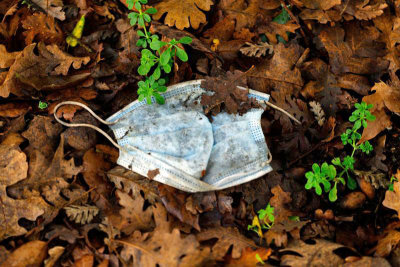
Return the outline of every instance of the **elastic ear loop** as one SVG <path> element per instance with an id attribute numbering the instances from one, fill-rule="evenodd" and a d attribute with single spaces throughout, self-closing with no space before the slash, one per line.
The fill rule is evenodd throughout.
<path id="1" fill-rule="evenodd" d="M 65 126 L 70 127 L 87 127 L 92 129 L 98 132 L 108 139 L 114 146 L 121 150 L 122 150 L 122 147 L 118 144 L 104 131 L 98 127 L 90 124 L 82 123 L 67 123 L 61 120 L 57 117 L 57 109 L 64 105 L 75 105 L 79 106 L 83 108 L 87 111 L 95 118 L 102 123 L 106 125 L 113 125 L 119 121 L 112 122 L 108 122 L 99 117 L 95 112 L 85 105 L 79 102 L 73 101 L 66 101 L 59 103 L 54 109 L 54 116 L 57 122 Z"/>

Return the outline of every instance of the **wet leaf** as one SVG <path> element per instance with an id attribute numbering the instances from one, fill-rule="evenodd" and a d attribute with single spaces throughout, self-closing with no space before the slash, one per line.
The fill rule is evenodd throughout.
<path id="1" fill-rule="evenodd" d="M 32 44 L 34 40 L 37 42 L 41 41 L 47 44 L 59 44 L 64 40 L 63 34 L 59 26 L 55 22 L 53 17 L 45 15 L 44 13 L 35 13 L 25 19 L 22 23 L 22 25 L 25 30 L 24 34 L 25 36 L 25 41 L 26 45 Z"/>

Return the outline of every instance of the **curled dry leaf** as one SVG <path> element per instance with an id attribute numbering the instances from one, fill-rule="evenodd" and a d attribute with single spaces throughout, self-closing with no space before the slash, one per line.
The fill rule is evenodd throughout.
<path id="1" fill-rule="evenodd" d="M 87 205 L 77 206 L 79 205 L 70 205 L 64 208 L 65 211 L 70 220 L 76 222 L 74 223 L 82 224 L 86 224 L 91 222 L 95 216 L 99 213 L 99 209 L 95 206 Z"/>
<path id="2" fill-rule="evenodd" d="M 213 239 L 218 239 L 216 243 L 212 247 L 212 254 L 214 258 L 221 261 L 232 246 L 232 251 L 231 256 L 234 260 L 240 257 L 243 249 L 247 247 L 256 248 L 256 244 L 251 240 L 240 234 L 237 228 L 229 227 L 217 227 L 204 230 L 197 234 L 197 238 L 200 242 Z"/>
<path id="3" fill-rule="evenodd" d="M 14 266 L 41 266 L 46 257 L 47 253 L 47 242 L 39 241 L 40 240 L 36 240 L 25 243 L 21 246 L 12 252 L 8 257 L 4 263 L 0 264 L 1 267 Z"/>
<path id="4" fill-rule="evenodd" d="M 8 68 L 13 65 L 14 62 L 16 58 L 20 53 L 21 52 L 7 52 L 7 51 L 6 47 L 2 44 L 0 44 L 0 56 L 1 54 L 0 61 L 0 68 Z"/>
<path id="5" fill-rule="evenodd" d="M 378 239 L 378 242 L 376 246 L 371 250 L 375 252 L 374 255 L 376 256 L 383 257 L 387 257 L 392 251 L 395 247 L 397 247 L 400 242 L 400 231 L 399 231 L 395 229 L 399 227 L 399 222 L 395 222 L 393 223 L 388 225 L 385 230 L 382 237 Z"/>
<path id="6" fill-rule="evenodd" d="M 325 122 L 325 113 L 323 109 L 322 108 L 320 103 L 315 101 L 310 101 L 309 104 L 311 108 L 310 110 L 314 113 L 315 118 L 317 121 L 319 126 L 323 126 Z"/>
<path id="7" fill-rule="evenodd" d="M 154 6 L 159 11 L 153 15 L 154 19 L 158 20 L 167 12 L 164 23 L 172 27 L 175 26 L 180 30 L 191 27 L 195 29 L 198 29 L 201 23 L 206 23 L 206 17 L 203 11 L 209 11 L 211 6 L 214 2 L 211 0 L 167 0 L 159 3 Z"/>
<path id="8" fill-rule="evenodd" d="M 22 25 L 25 30 L 24 34 L 25 36 L 25 44 L 28 45 L 32 44 L 33 41 L 41 41 L 47 44 L 52 44 L 54 43 L 59 44 L 63 41 L 64 37 L 62 32 L 60 28 L 56 23 L 53 17 L 45 15 L 44 13 L 36 13 L 26 18 L 22 23 Z"/>
<path id="9" fill-rule="evenodd" d="M 31 111 L 31 106 L 26 103 L 6 103 L 8 104 L 4 104 L 0 105 L 0 117 L 14 118 L 26 114 L 30 109 Z"/>
<path id="10" fill-rule="evenodd" d="M 275 221 L 275 223 L 282 223 L 286 221 L 287 221 L 290 216 L 294 216 L 295 214 L 287 208 L 287 206 L 292 200 L 290 193 L 283 191 L 281 187 L 278 185 L 271 189 L 273 196 L 270 200 L 270 205 L 274 207 Z"/>
<path id="11" fill-rule="evenodd" d="M 48 251 L 49 256 L 44 261 L 44 267 L 53 267 L 64 252 L 65 250 L 65 248 L 61 246 L 57 246 L 50 248 Z"/>
<path id="12" fill-rule="evenodd" d="M 272 54 L 273 52 L 273 46 L 265 42 L 262 42 L 258 44 L 254 44 L 252 43 L 246 42 L 247 47 L 244 47 L 240 48 L 240 51 L 245 55 L 252 57 L 258 57 L 265 56 L 267 53 L 268 51 L 268 54 Z"/>

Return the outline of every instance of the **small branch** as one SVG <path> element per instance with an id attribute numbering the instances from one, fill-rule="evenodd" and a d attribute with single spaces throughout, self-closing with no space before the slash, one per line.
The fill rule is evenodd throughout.
<path id="1" fill-rule="evenodd" d="M 273 108 L 283 113 L 293 120 L 294 121 L 300 125 L 303 124 L 293 116 L 283 109 L 273 104 L 266 101 L 264 101 L 264 103 Z"/>

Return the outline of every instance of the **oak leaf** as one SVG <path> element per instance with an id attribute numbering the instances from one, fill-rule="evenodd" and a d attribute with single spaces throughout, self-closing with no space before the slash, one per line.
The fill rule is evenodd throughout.
<path id="1" fill-rule="evenodd" d="M 363 101 L 369 104 L 373 105 L 371 112 L 377 119 L 373 121 L 368 121 L 367 127 L 363 131 L 360 143 L 373 138 L 377 135 L 382 131 L 391 125 L 390 115 L 386 114 L 385 107 L 389 109 L 390 111 L 400 113 L 400 82 L 396 79 L 394 75 L 391 75 L 394 81 L 389 85 L 383 82 L 376 83 L 370 90 L 376 92 L 374 94 L 363 97 Z"/>
<path id="2" fill-rule="evenodd" d="M 258 26 L 257 32 L 263 34 L 265 34 L 269 40 L 271 44 L 277 44 L 278 42 L 277 35 L 281 36 L 287 43 L 289 41 L 289 37 L 287 33 L 287 32 L 294 33 L 295 33 L 296 30 L 300 28 L 300 27 L 294 20 L 290 20 L 284 24 L 281 24 L 273 21 L 271 22 L 267 25 L 263 25 L 259 27 Z"/>
<path id="3" fill-rule="evenodd" d="M 271 189 L 273 196 L 270 200 L 270 204 L 274 207 L 275 221 L 273 222 L 278 223 L 282 223 L 288 220 L 289 217 L 294 215 L 294 213 L 287 208 L 287 206 L 292 200 L 290 193 L 283 191 L 281 187 L 278 185 Z"/>
<path id="4" fill-rule="evenodd" d="M 47 255 L 48 245 L 47 247 L 47 242 L 42 241 L 38 240 L 33 240 L 35 241 L 30 241 L 22 245 L 16 249 L 9 255 L 5 261 L 1 263 L 0 267 L 13 266 L 41 266 Z"/>
<path id="5" fill-rule="evenodd" d="M 247 247 L 256 248 L 256 244 L 252 240 L 247 238 L 239 233 L 238 229 L 233 227 L 217 227 L 204 230 L 197 234 L 197 238 L 200 242 L 212 239 L 218 239 L 216 243 L 212 246 L 212 254 L 214 258 L 221 261 L 232 246 L 232 250 L 231 255 L 234 260 L 240 257 L 243 249 Z"/>
<path id="6" fill-rule="evenodd" d="M 158 20 L 167 12 L 164 23 L 172 27 L 175 26 L 180 30 L 191 27 L 195 29 L 198 29 L 201 23 L 206 23 L 206 15 L 201 11 L 209 11 L 211 6 L 214 2 L 211 0 L 166 0 L 155 5 L 155 8 L 159 11 L 153 15 L 154 19 Z"/>
<path id="7" fill-rule="evenodd" d="M 29 0 L 31 1 L 38 6 L 44 11 L 51 16 L 58 19 L 62 21 L 65 20 L 65 13 L 63 10 L 62 12 L 63 4 L 62 0 Z"/>
<path id="8" fill-rule="evenodd" d="M 22 82 L 30 85 L 38 90 L 53 88 L 52 89 L 58 88 L 61 86 L 71 85 L 85 79 L 91 73 L 86 73 L 65 77 L 66 76 L 71 65 L 76 69 L 80 68 L 83 64 L 87 64 L 90 60 L 90 57 L 73 57 L 64 52 L 56 45 L 45 46 L 43 43 L 39 43 L 37 46 L 40 55 L 36 55 L 34 51 L 36 44 L 32 44 L 28 46 L 17 56 L 13 65 L 11 66 L 3 83 L 0 87 L 0 96 L 7 97 L 11 93 L 18 95 L 22 94 L 18 82 Z"/>
<path id="9" fill-rule="evenodd" d="M 19 52 L 7 52 L 6 47 L 2 44 L 0 44 L 0 56 L 1 54 L 0 61 L 0 68 L 8 68 L 13 65 L 17 56 L 21 53 Z"/>
<path id="10" fill-rule="evenodd" d="M 255 250 L 249 247 L 246 247 L 242 252 L 241 258 L 235 259 L 231 258 L 233 257 L 229 257 L 225 266 L 228 267 L 240 266 L 245 267 L 250 267 L 257 266 L 258 263 L 260 263 L 259 258 L 263 261 L 267 261 L 272 252 L 271 248 L 265 249 L 267 248 L 259 248 Z"/>
<path id="11" fill-rule="evenodd" d="M 32 108 L 26 103 L 6 103 L 8 104 L 4 104 L 0 105 L 0 117 L 4 117 L 13 118 L 18 117 L 27 113 Z"/>
<path id="12" fill-rule="evenodd" d="M 44 13 L 35 13 L 25 19 L 22 23 L 23 28 L 25 29 L 24 33 L 25 37 L 25 44 L 30 45 L 36 38 L 38 41 L 42 41 L 46 44 L 60 43 L 64 40 L 63 34 L 59 26 L 55 22 L 53 17 L 45 15 Z"/>
<path id="13" fill-rule="evenodd" d="M 282 252 L 292 252 L 289 254 L 283 255 L 281 259 L 281 265 L 288 266 L 296 267 L 305 266 L 339 266 L 345 262 L 340 256 L 336 255 L 333 251 L 336 249 L 344 247 L 343 245 L 330 242 L 323 239 L 316 239 L 314 244 L 309 244 L 304 242 L 300 240 L 294 240 L 290 242 L 287 248 L 279 251 Z"/>
<path id="14" fill-rule="evenodd" d="M 147 233 L 142 235 L 139 231 L 133 233 L 129 238 L 115 241 L 123 246 L 121 253 L 121 257 L 133 266 L 153 267 L 156 266 L 164 267 L 173 266 L 200 266 L 204 264 L 204 260 L 208 260 L 210 252 L 209 248 L 201 249 L 199 243 L 193 235 L 182 236 L 180 232 L 177 228 L 170 230 L 171 223 L 168 219 L 167 212 L 160 204 L 156 204 L 154 211 L 154 216 L 156 223 L 156 228 L 151 234 Z"/>
<path id="15" fill-rule="evenodd" d="M 388 65 L 388 61 L 378 57 L 374 54 L 359 55 L 360 45 L 371 44 L 378 39 L 379 35 L 376 31 L 372 31 L 368 28 L 364 29 L 362 28 L 357 31 L 346 31 L 342 28 L 338 27 L 328 28 L 320 33 L 319 37 L 323 45 L 328 52 L 331 69 L 334 74 L 350 73 L 365 74 L 371 74 L 380 72 L 387 69 Z M 369 46 L 369 50 L 377 50 L 380 48 L 378 47 Z M 360 39 L 364 39 L 364 41 L 360 43 Z M 346 36 L 346 42 L 345 39 L 345 34 Z"/>
<path id="16" fill-rule="evenodd" d="M 397 247 L 400 242 L 400 231 L 396 230 L 399 226 L 399 222 L 394 222 L 394 223 L 389 224 L 386 228 L 382 236 L 378 240 L 378 241 L 377 245 L 371 250 L 375 251 L 374 255 L 377 256 L 381 257 L 385 257 L 389 256 L 389 255 L 395 247 Z M 397 185 L 397 190 L 399 189 L 399 185 Z M 396 182 L 396 184 L 400 184 L 399 182 Z M 386 196 L 385 199 L 386 201 Z"/>
<path id="17" fill-rule="evenodd" d="M 393 191 L 387 190 L 385 194 L 385 198 L 383 202 L 382 201 L 382 205 L 388 208 L 396 211 L 398 215 L 399 218 L 400 216 L 400 182 L 394 182 L 393 187 Z"/>
<path id="18" fill-rule="evenodd" d="M 33 221 L 43 214 L 47 205 L 45 201 L 41 197 L 35 196 L 28 197 L 24 199 L 18 199 L 10 198 L 7 193 L 7 187 L 27 178 L 28 166 L 26 155 L 18 147 L 9 145 L 0 145 L 0 198 L 2 210 L 0 217 L 0 241 L 8 237 L 21 235 L 27 232 L 27 230 L 18 224 L 19 220 L 23 218 Z"/>

